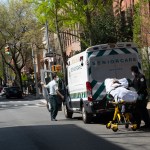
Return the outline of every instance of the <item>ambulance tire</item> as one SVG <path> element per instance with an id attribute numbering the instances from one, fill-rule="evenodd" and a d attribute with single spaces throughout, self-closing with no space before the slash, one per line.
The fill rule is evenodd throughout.
<path id="1" fill-rule="evenodd" d="M 84 123 L 87 124 L 91 122 L 92 118 L 91 114 L 88 114 L 85 109 L 83 105 L 82 107 L 82 118 Z"/>
<path id="2" fill-rule="evenodd" d="M 69 111 L 67 105 L 63 105 L 64 114 L 66 118 L 70 118 L 71 119 L 73 115 L 73 112 Z"/>

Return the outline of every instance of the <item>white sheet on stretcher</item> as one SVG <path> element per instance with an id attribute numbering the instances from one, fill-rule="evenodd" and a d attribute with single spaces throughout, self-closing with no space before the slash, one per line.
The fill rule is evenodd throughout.
<path id="1" fill-rule="evenodd" d="M 133 102 L 137 100 L 138 94 L 134 91 L 133 91 L 126 89 L 128 86 L 128 82 L 126 78 L 121 79 L 113 79 L 109 78 L 105 80 L 105 82 L 106 92 L 111 94 L 114 98 L 115 102 L 121 102 L 119 101 L 124 100 L 126 102 Z M 114 83 L 114 80 L 116 80 L 120 82 L 118 83 Z"/>

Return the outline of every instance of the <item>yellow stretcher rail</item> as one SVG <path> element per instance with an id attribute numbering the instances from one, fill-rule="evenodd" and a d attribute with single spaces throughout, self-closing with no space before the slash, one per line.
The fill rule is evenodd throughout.
<path id="1" fill-rule="evenodd" d="M 126 102 L 123 100 L 118 103 L 114 101 L 112 101 L 108 102 L 115 105 L 115 109 L 112 121 L 108 121 L 110 122 L 106 124 L 106 128 L 108 129 L 112 129 L 115 132 L 119 131 L 118 130 L 118 125 L 125 125 L 125 129 L 126 128 L 130 127 L 128 126 L 131 125 L 131 129 L 134 131 L 138 130 L 137 129 L 137 125 L 136 123 L 132 123 L 131 120 L 131 118 L 132 114 L 128 112 L 126 112 L 125 108 Z M 131 105 L 135 103 L 133 102 L 129 104 L 131 104 Z M 120 108 L 121 105 L 121 110 Z M 124 107 L 124 111 L 123 109 Z"/>

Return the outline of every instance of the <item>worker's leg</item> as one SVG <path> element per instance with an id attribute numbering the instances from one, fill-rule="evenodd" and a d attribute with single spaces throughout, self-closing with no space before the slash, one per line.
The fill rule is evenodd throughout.
<path id="1" fill-rule="evenodd" d="M 134 120 L 136 123 L 138 128 L 140 128 L 141 120 L 141 112 L 140 103 L 138 100 L 135 105 L 135 108 L 133 110 L 133 114 L 132 112 Z"/>
<path id="2" fill-rule="evenodd" d="M 56 118 L 58 111 L 58 105 L 57 96 L 54 96 L 54 100 L 53 103 L 54 107 L 54 111 L 53 114 L 54 112 L 53 116 L 54 120 Z"/>
<path id="3" fill-rule="evenodd" d="M 150 127 L 150 120 L 147 108 L 147 103 L 145 100 L 141 105 L 141 112 L 142 118 L 145 123 L 146 128 L 147 127 Z"/>
<path id="4" fill-rule="evenodd" d="M 54 119 L 55 113 L 54 114 L 55 108 L 55 101 L 54 96 L 50 96 L 50 100 L 51 108 L 51 120 Z"/>

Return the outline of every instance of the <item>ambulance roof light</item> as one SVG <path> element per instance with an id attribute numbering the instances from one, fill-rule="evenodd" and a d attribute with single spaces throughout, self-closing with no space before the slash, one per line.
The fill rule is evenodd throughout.
<path id="1" fill-rule="evenodd" d="M 124 47 L 124 44 L 122 43 L 117 44 L 118 47 Z"/>
<path id="2" fill-rule="evenodd" d="M 83 56 L 80 56 L 80 61 L 83 61 Z"/>
<path id="3" fill-rule="evenodd" d="M 83 56 L 80 56 L 81 66 L 83 66 Z"/>
<path id="4" fill-rule="evenodd" d="M 127 47 L 131 47 L 133 45 L 129 44 L 126 44 Z"/>
<path id="5" fill-rule="evenodd" d="M 98 50 L 100 48 L 98 47 L 93 47 L 93 50 Z"/>
<path id="6" fill-rule="evenodd" d="M 108 45 L 103 45 L 105 46 L 101 46 L 102 49 L 107 49 Z"/>
<path id="7" fill-rule="evenodd" d="M 115 48 L 115 44 L 114 43 L 110 43 L 108 44 L 110 48 Z"/>

